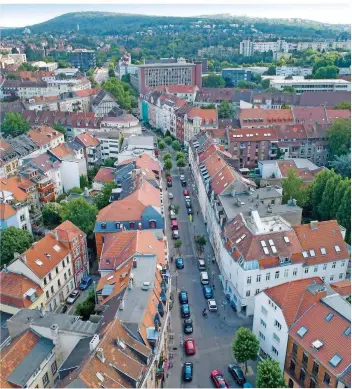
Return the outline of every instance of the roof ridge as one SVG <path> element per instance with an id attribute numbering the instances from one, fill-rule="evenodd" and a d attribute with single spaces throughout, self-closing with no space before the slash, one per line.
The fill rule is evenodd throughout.
<path id="1" fill-rule="evenodd" d="M 305 288 L 304 293 L 303 293 L 298 307 L 296 313 L 294 317 L 291 325 L 289 328 L 289 329 L 293 328 L 294 325 L 304 316 L 309 312 L 311 308 L 317 304 L 317 302 L 312 302 L 314 303 L 310 305 L 309 308 L 306 309 L 296 321 L 296 318 L 298 313 L 301 306 L 303 302 L 303 299 L 307 291 L 307 288 Z"/>

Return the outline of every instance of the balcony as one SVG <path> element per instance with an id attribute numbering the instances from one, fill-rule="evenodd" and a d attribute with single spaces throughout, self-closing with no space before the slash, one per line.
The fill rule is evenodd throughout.
<path id="1" fill-rule="evenodd" d="M 53 191 L 47 191 L 43 193 L 39 193 L 39 198 L 40 202 L 49 202 L 54 200 L 55 198 L 55 192 Z"/>

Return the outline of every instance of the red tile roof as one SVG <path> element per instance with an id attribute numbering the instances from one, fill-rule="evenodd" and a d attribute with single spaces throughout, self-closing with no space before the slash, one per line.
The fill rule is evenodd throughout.
<path id="1" fill-rule="evenodd" d="M 74 240 L 76 238 L 82 238 L 86 236 L 86 234 L 79 228 L 70 221 L 66 220 L 59 225 L 54 230 L 58 235 L 58 239 L 62 242 L 70 242 Z"/>
<path id="2" fill-rule="evenodd" d="M 326 112 L 325 107 L 293 107 L 292 110 L 295 120 L 296 123 L 313 123 L 326 124 L 327 120 Z"/>
<path id="3" fill-rule="evenodd" d="M 27 200 L 28 196 L 21 188 L 27 189 L 34 186 L 29 180 L 22 176 L 13 176 L 13 177 L 7 179 L 3 178 L 0 179 L 0 190 L 3 191 L 9 191 L 13 193 L 13 195 L 17 201 L 23 201 Z"/>
<path id="4" fill-rule="evenodd" d="M 273 128 L 262 128 L 248 129 L 244 128 L 242 129 L 233 129 L 229 130 L 229 140 L 231 143 L 236 142 L 259 141 L 277 141 L 278 139 L 276 132 Z"/>
<path id="5" fill-rule="evenodd" d="M 294 169 L 296 173 L 303 181 L 307 181 L 312 182 L 314 179 L 314 174 L 307 168 L 299 169 L 296 165 L 294 161 L 295 160 L 288 160 L 286 161 L 277 161 L 278 167 L 281 173 L 282 177 L 287 177 L 287 172 L 288 174 L 289 169 Z"/>
<path id="6" fill-rule="evenodd" d="M 83 133 L 77 136 L 76 139 L 77 140 L 86 147 L 95 147 L 99 146 L 100 143 L 98 139 L 94 137 L 91 133 L 87 132 L 85 133 Z"/>
<path id="7" fill-rule="evenodd" d="M 46 145 L 52 141 L 53 140 L 63 136 L 63 134 L 47 126 L 42 126 L 42 127 L 32 130 L 27 133 L 30 138 L 34 141 L 34 143 L 40 147 Z"/>
<path id="8" fill-rule="evenodd" d="M 17 212 L 16 211 L 10 204 L 4 203 L 0 203 L 0 220 L 5 220 L 11 217 L 12 216 L 16 215 Z"/>
<path id="9" fill-rule="evenodd" d="M 165 87 L 167 93 L 187 94 L 191 94 L 196 92 L 197 87 L 194 85 L 170 85 Z"/>
<path id="10" fill-rule="evenodd" d="M 351 111 L 347 110 L 328 110 L 330 109 L 326 110 L 327 116 L 329 123 L 333 123 L 335 119 L 342 118 L 351 119 Z"/>
<path id="11" fill-rule="evenodd" d="M 93 182 L 104 182 L 104 183 L 108 182 L 112 182 L 114 179 L 114 173 L 116 169 L 115 168 L 105 167 L 101 167 L 98 172 L 94 178 Z"/>
<path id="12" fill-rule="evenodd" d="M 0 282 L 1 286 L 0 293 L 0 300 L 1 304 L 8 305 L 18 308 L 29 308 L 33 303 L 29 298 L 25 296 L 25 293 L 29 291 L 29 289 L 33 289 L 36 291 L 36 295 L 39 296 L 44 293 L 40 286 L 39 286 L 31 280 L 27 278 L 22 274 L 19 274 L 8 272 L 1 271 L 0 276 Z"/>
<path id="13" fill-rule="evenodd" d="M 234 173 L 228 165 L 226 165 L 212 177 L 211 182 L 211 186 L 213 191 L 218 195 L 222 193 L 232 184 L 235 179 Z"/>
<path id="14" fill-rule="evenodd" d="M 307 138 L 307 134 L 305 128 L 302 124 L 282 124 L 280 125 L 275 125 L 273 128 L 274 131 L 278 140 L 283 139 L 281 140 L 292 139 L 305 139 Z"/>
<path id="15" fill-rule="evenodd" d="M 50 152 L 55 155 L 58 159 L 61 159 L 68 156 L 73 156 L 73 152 L 71 148 L 70 148 L 65 144 L 63 143 L 51 149 Z"/>
<path id="16" fill-rule="evenodd" d="M 91 89 L 87 89 L 79 90 L 75 91 L 75 94 L 80 97 L 85 97 L 98 95 L 98 93 L 102 90 L 98 88 L 89 88 Z"/>
<path id="17" fill-rule="evenodd" d="M 332 283 L 330 285 L 336 292 L 342 296 L 350 296 L 351 294 L 351 280 L 342 280 L 344 281 L 340 281 Z"/>
<path id="18" fill-rule="evenodd" d="M 119 163 L 119 166 L 128 164 L 132 162 L 135 162 L 137 167 L 141 169 L 143 173 L 142 173 L 145 178 L 155 178 L 155 174 L 158 176 L 160 176 L 161 169 L 158 161 L 146 153 L 143 153 L 141 156 L 134 158 L 129 159 Z"/>
<path id="19" fill-rule="evenodd" d="M 197 107 L 193 107 L 187 114 L 188 119 L 193 119 L 197 117 L 201 118 L 202 120 L 201 125 L 205 125 L 207 124 L 209 125 L 217 122 L 217 110 L 215 109 L 202 109 Z"/>
<path id="20" fill-rule="evenodd" d="M 240 109 L 238 116 L 240 120 L 241 127 L 261 127 L 264 125 L 282 124 L 293 123 L 294 121 L 293 116 L 291 110 L 287 109 L 281 110 L 269 109 L 269 110 L 258 108 L 253 108 L 251 109 Z"/>
<path id="21" fill-rule="evenodd" d="M 321 301 L 311 306 L 291 328 L 289 334 L 295 341 L 311 354 L 313 358 L 317 360 L 330 372 L 335 376 L 342 374 L 351 363 L 351 335 L 345 336 L 344 332 L 351 324 L 351 322 L 335 312 L 335 311 Z M 333 358 L 336 353 L 342 358 L 341 362 L 334 368 L 329 361 Z M 308 330 L 304 336 L 300 337 L 296 332 L 303 326 Z M 311 345 L 318 339 L 324 344 L 318 350 Z M 327 321 L 326 318 L 329 313 L 333 314 L 332 320 Z"/>

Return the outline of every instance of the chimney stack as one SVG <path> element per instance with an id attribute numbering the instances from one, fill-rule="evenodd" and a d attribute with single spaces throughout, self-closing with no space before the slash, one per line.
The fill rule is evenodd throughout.
<path id="1" fill-rule="evenodd" d="M 311 230 L 317 230 L 318 228 L 318 221 L 312 221 L 310 222 Z"/>

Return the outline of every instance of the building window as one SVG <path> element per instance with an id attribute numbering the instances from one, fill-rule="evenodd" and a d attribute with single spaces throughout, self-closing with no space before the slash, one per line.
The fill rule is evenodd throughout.
<path id="1" fill-rule="evenodd" d="M 47 285 L 47 281 L 45 276 L 44 279 L 44 285 Z"/>
<path id="2" fill-rule="evenodd" d="M 64 279 L 66 282 L 67 278 L 67 275 L 65 271 L 64 275 Z"/>
<path id="3" fill-rule="evenodd" d="M 246 297 L 250 297 L 250 290 L 247 290 L 246 293 Z"/>
<path id="4" fill-rule="evenodd" d="M 71 290 L 74 288 L 74 282 L 71 280 L 70 284 Z"/>
<path id="5" fill-rule="evenodd" d="M 277 270 L 275 273 L 275 279 L 278 279 L 280 274 L 279 270 L 278 272 Z"/>
<path id="6" fill-rule="evenodd" d="M 51 370 L 53 375 L 55 375 L 57 371 L 57 364 L 55 360 L 51 366 Z"/>
<path id="7" fill-rule="evenodd" d="M 61 283 L 60 278 L 57 282 L 58 286 L 59 289 L 61 287 Z"/>
<path id="8" fill-rule="evenodd" d="M 327 268 L 327 264 L 324 264 L 323 266 L 323 270 L 326 270 Z"/>
<path id="9" fill-rule="evenodd" d="M 284 277 L 287 278 L 289 273 L 289 271 L 287 268 L 284 272 Z"/>
<path id="10" fill-rule="evenodd" d="M 318 270 L 318 266 L 315 266 L 314 268 L 314 272 L 317 272 Z"/>
<path id="11" fill-rule="evenodd" d="M 276 327 L 280 330 L 281 330 L 282 326 L 277 320 L 275 320 L 274 325 Z"/>
<path id="12" fill-rule="evenodd" d="M 44 375 L 42 380 L 43 382 L 43 386 L 46 387 L 48 385 L 49 381 L 48 373 L 44 373 L 46 374 Z"/>
<path id="13" fill-rule="evenodd" d="M 312 373 L 316 375 L 318 374 L 319 370 L 319 365 L 315 360 L 313 363 L 312 369 Z"/>
<path id="14" fill-rule="evenodd" d="M 49 298 L 49 293 L 50 292 L 46 291 L 46 297 Z"/>
<path id="15" fill-rule="evenodd" d="M 299 380 L 303 382 L 305 381 L 306 375 L 305 371 L 302 369 L 300 371 Z"/>
<path id="16" fill-rule="evenodd" d="M 280 343 L 280 339 L 274 332 L 273 334 L 273 338 L 279 343 Z"/>
<path id="17" fill-rule="evenodd" d="M 259 294 L 260 293 L 260 289 L 256 289 L 255 291 L 255 295 Z"/>
<path id="18" fill-rule="evenodd" d="M 54 288 L 55 287 L 51 286 L 51 291 L 53 295 L 54 293 Z"/>
<path id="19" fill-rule="evenodd" d="M 332 267 L 332 268 L 336 268 L 336 262 L 333 262 Z"/>
<path id="20" fill-rule="evenodd" d="M 69 285 L 66 285 L 66 292 L 68 295 L 70 288 L 69 290 Z"/>
<path id="21" fill-rule="evenodd" d="M 298 348 L 297 344 L 293 343 L 292 346 L 292 354 L 297 355 Z"/>
<path id="22" fill-rule="evenodd" d="M 59 270 L 57 266 L 56 268 L 56 274 L 60 273 L 59 272 Z"/>
<path id="23" fill-rule="evenodd" d="M 304 272 L 305 272 L 306 275 L 309 271 L 309 269 L 310 268 L 306 267 Z"/>
<path id="24" fill-rule="evenodd" d="M 343 275 L 345 274 L 341 273 L 339 275 L 339 279 L 343 279 Z"/>
<path id="25" fill-rule="evenodd" d="M 295 268 L 293 270 L 293 276 L 297 276 L 297 272 L 298 270 L 299 269 Z"/>
<path id="26" fill-rule="evenodd" d="M 71 276 L 71 269 L 68 269 L 68 274 L 70 278 Z"/>
<path id="27" fill-rule="evenodd" d="M 278 355 L 278 351 L 273 345 L 272 347 L 272 351 L 277 357 Z"/>
<path id="28" fill-rule="evenodd" d="M 261 282 L 261 274 L 258 274 L 256 278 L 256 282 L 258 283 Z"/>
<path id="29" fill-rule="evenodd" d="M 251 276 L 248 276 L 247 279 L 247 284 L 251 284 Z"/>
<path id="30" fill-rule="evenodd" d="M 133 229 L 135 228 L 135 223 L 134 222 L 130 222 L 130 228 Z"/>
<path id="31" fill-rule="evenodd" d="M 266 327 L 266 322 L 262 319 L 260 319 L 260 323 L 265 329 Z"/>
<path id="32" fill-rule="evenodd" d="M 325 371 L 323 382 L 324 381 L 325 384 L 329 385 L 330 383 L 331 377 L 330 379 L 329 373 L 328 375 Z"/>
<path id="33" fill-rule="evenodd" d="M 334 279 L 334 275 L 330 275 L 330 281 L 333 281 Z"/>
<path id="34" fill-rule="evenodd" d="M 267 315 L 267 311 L 268 312 L 264 306 L 261 306 L 261 312 L 265 315 Z"/>
<path id="35" fill-rule="evenodd" d="M 344 259 L 341 263 L 341 267 L 344 267 L 345 265 L 345 263 Z"/>
<path id="36" fill-rule="evenodd" d="M 62 267 L 64 268 L 66 266 L 65 259 L 62 261 Z"/>
<path id="37" fill-rule="evenodd" d="M 51 282 L 52 278 L 51 273 L 50 272 L 48 276 L 48 277 Z"/>
<path id="38" fill-rule="evenodd" d="M 259 337 L 263 340 L 265 340 L 265 335 L 261 332 L 259 332 Z"/>
<path id="39" fill-rule="evenodd" d="M 266 281 L 269 281 L 270 279 L 270 273 L 267 273 L 266 276 Z"/>
<path id="40" fill-rule="evenodd" d="M 308 360 L 308 355 L 305 353 L 303 353 L 302 358 L 302 364 L 305 366 L 307 366 Z"/>
<path id="41" fill-rule="evenodd" d="M 311 378 L 310 380 L 310 384 L 309 387 L 311 388 L 315 388 L 316 386 L 316 381 L 315 383 L 314 379 Z"/>

